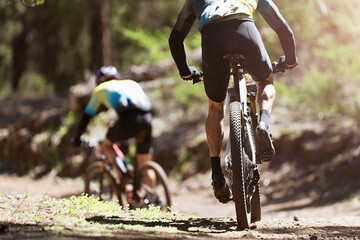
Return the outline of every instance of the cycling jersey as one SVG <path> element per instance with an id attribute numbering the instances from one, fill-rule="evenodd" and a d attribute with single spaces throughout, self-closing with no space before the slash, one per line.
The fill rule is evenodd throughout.
<path id="1" fill-rule="evenodd" d="M 146 112 L 151 110 L 152 105 L 149 99 L 142 89 L 140 85 L 134 81 L 130 80 L 110 80 L 102 83 L 95 88 L 91 96 L 90 100 L 85 109 L 84 113 L 90 116 L 94 116 L 101 104 L 102 104 L 109 109 L 113 109 L 117 111 L 121 109 L 135 108 Z"/>
<path id="2" fill-rule="evenodd" d="M 186 35 L 190 30 L 196 17 L 199 21 L 199 31 L 206 25 L 211 22 L 228 20 L 238 18 L 252 18 L 254 11 L 258 10 L 271 27 L 275 30 L 284 25 L 285 21 L 279 12 L 275 4 L 270 0 L 187 0 L 183 8 L 178 17 L 178 19 L 174 29 Z"/>
<path id="3" fill-rule="evenodd" d="M 202 34 L 206 27 L 218 23 L 229 23 L 235 20 L 248 21 L 253 21 L 252 18 L 254 11 L 259 11 L 270 27 L 274 29 L 278 36 L 286 57 L 286 64 L 291 65 L 297 62 L 296 58 L 295 41 L 292 31 L 272 0 L 186 0 L 186 1 L 177 19 L 177 21 L 169 38 L 169 44 L 171 53 L 178 68 L 181 76 L 189 76 L 191 72 L 187 62 L 185 48 L 183 43 L 195 20 L 195 19 L 199 19 L 199 29 Z M 216 35 L 220 33 L 213 31 L 207 33 L 206 36 Z M 220 45 L 216 48 L 224 48 L 225 46 Z"/>

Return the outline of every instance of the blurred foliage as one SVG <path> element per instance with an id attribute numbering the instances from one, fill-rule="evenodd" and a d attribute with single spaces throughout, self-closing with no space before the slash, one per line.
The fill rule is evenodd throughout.
<path id="1" fill-rule="evenodd" d="M 280 103 L 301 110 L 309 109 L 308 113 L 317 116 L 318 112 L 323 112 L 325 116 L 329 116 L 340 113 L 352 114 L 356 114 L 356 109 L 354 107 L 358 101 L 358 90 L 360 83 L 360 75 L 358 71 L 360 67 L 360 56 L 357 54 L 350 54 L 360 52 L 360 27 L 353 23 L 360 21 L 360 15 L 356 14 L 360 6 L 360 2 L 356 0 L 352 0 L 341 2 L 334 0 L 302 0 L 300 1 L 292 1 L 291 6 L 285 1 L 277 1 L 279 7 L 295 34 L 297 45 L 297 51 L 300 64 L 297 70 L 294 70 L 294 74 L 286 74 L 291 75 L 296 78 L 291 80 L 281 76 L 280 79 L 288 83 L 289 88 L 282 86 L 279 94 L 281 99 Z"/>
<path id="2" fill-rule="evenodd" d="M 309 105 L 314 113 L 321 111 L 329 115 L 339 112 L 352 113 L 355 103 L 359 101 L 357 92 L 360 84 L 360 55 L 355 53 L 360 52 L 360 27 L 356 24 L 360 19 L 358 12 L 360 2 L 356 0 L 339 1 L 335 0 L 297 0 L 291 1 L 277 0 L 276 4 L 294 32 L 300 66 L 290 73 L 275 76 L 282 83 L 277 83 L 279 106 L 308 109 Z M 10 82 L 12 78 L 13 56 L 12 44 L 15 38 L 25 30 L 28 55 L 28 62 L 25 73 L 21 76 L 20 91 L 36 91 L 41 95 L 48 95 L 65 91 L 73 84 L 83 81 L 83 73 L 85 69 L 90 69 L 91 59 L 90 51 L 91 41 L 89 30 L 91 1 L 84 0 L 62 1 L 47 0 L 43 5 L 32 8 L 25 7 L 20 1 L 6 0 L 0 2 L 0 72 L 1 96 L 10 95 Z M 184 1 L 170 0 L 111 0 L 110 28 L 113 64 L 123 71 L 133 64 L 141 65 L 146 62 L 155 62 L 171 56 L 168 47 L 168 37 Z M 266 47 L 272 60 L 277 60 L 283 53 L 276 34 L 266 23 L 260 15 L 256 13 L 255 21 L 260 30 Z M 177 98 L 186 105 L 188 100 L 182 99 L 187 95 L 191 100 L 195 95 L 192 91 L 197 91 L 199 95 L 204 93 L 196 88 L 190 92 L 179 86 L 173 89 Z M 200 46 L 200 35 L 194 26 L 185 43 L 188 50 Z M 174 77 L 178 78 L 176 70 Z"/>
<path id="3" fill-rule="evenodd" d="M 12 47 L 14 39 L 22 32 L 26 32 L 26 39 L 28 60 L 25 74 L 22 75 L 19 88 L 25 89 L 29 86 L 34 86 L 29 81 L 39 82 L 46 78 L 45 88 L 50 87 L 50 92 L 60 93 L 67 90 L 71 85 L 83 81 L 83 73 L 85 69 L 90 69 L 91 59 L 90 49 L 91 45 L 90 23 L 91 1 L 84 0 L 62 1 L 46 1 L 43 5 L 32 8 L 28 8 L 19 1 L 7 0 L 0 2 L 0 51 L 0 73 L 2 77 L 0 83 L 2 87 L 0 92 L 3 97 L 11 94 L 9 84 L 14 74 L 12 70 L 13 66 L 13 51 Z M 181 3 L 175 0 L 140 0 L 135 2 L 131 0 L 111 0 L 110 28 L 112 39 L 113 64 L 123 70 L 131 64 L 140 64 L 144 61 L 157 61 L 170 56 L 167 44 L 167 40 L 171 27 L 177 16 L 177 12 L 181 7 Z M 29 74 L 33 77 L 28 79 L 27 71 L 37 74 Z M 38 89 L 41 96 L 43 89 Z M 34 75 L 39 76 L 37 80 Z"/>
<path id="4" fill-rule="evenodd" d="M 121 39 L 124 43 L 128 43 L 130 45 L 119 53 L 118 57 L 123 60 L 125 64 L 123 64 L 119 69 L 125 69 L 130 64 L 142 65 L 145 61 L 158 61 L 169 57 L 168 46 L 168 42 L 167 40 L 170 34 L 170 28 L 163 30 L 149 30 L 136 28 L 118 27 L 121 34 Z"/>
<path id="5" fill-rule="evenodd" d="M 27 71 L 25 75 L 24 76 L 25 81 L 22 82 L 19 88 L 19 92 L 30 93 L 36 95 L 40 97 L 50 97 L 54 95 L 55 94 L 55 90 L 53 85 L 48 85 L 46 80 L 43 75 L 39 74 L 39 72 L 37 72 Z"/>
<path id="6" fill-rule="evenodd" d="M 189 108 L 193 108 L 196 110 L 202 109 L 206 105 L 202 104 L 207 102 L 207 98 L 204 97 L 204 85 L 200 83 L 194 85 L 193 86 L 191 81 L 189 82 L 185 82 L 181 84 L 178 85 L 172 89 L 172 94 L 174 99 L 182 105 L 185 109 Z"/>

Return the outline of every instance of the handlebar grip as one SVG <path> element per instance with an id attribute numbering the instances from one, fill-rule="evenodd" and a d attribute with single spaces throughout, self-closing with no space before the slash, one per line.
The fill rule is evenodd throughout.
<path id="1" fill-rule="evenodd" d="M 203 72 L 200 72 L 200 76 L 197 76 L 193 78 L 193 84 L 200 83 L 198 82 L 203 82 L 202 76 L 203 78 Z"/>
<path id="2" fill-rule="evenodd" d="M 273 73 L 283 72 L 282 73 L 286 72 L 284 71 L 286 70 L 278 68 L 278 62 L 274 62 L 272 63 Z"/>
<path id="3" fill-rule="evenodd" d="M 193 84 L 200 83 L 198 82 L 203 82 L 203 79 L 197 78 L 198 79 L 193 79 Z"/>

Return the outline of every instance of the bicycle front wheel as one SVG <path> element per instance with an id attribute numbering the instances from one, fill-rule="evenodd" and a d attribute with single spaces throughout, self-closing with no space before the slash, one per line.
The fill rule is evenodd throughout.
<path id="1" fill-rule="evenodd" d="M 245 164 L 247 164 L 246 159 L 247 156 L 244 150 L 243 152 L 242 133 L 242 125 L 241 118 L 242 120 L 241 103 L 239 102 L 235 101 L 230 104 L 230 136 L 231 152 L 233 181 L 232 188 L 237 218 L 238 228 L 241 229 L 245 229 L 250 227 L 250 211 L 251 213 L 250 203 L 248 200 L 248 195 L 246 192 L 246 179 Z"/>
<path id="2" fill-rule="evenodd" d="M 91 163 L 87 169 L 85 177 L 85 192 L 90 196 L 94 195 L 94 197 L 104 201 L 119 200 L 116 189 L 116 181 L 110 173 L 106 169 L 106 163 L 102 161 L 97 161 L 92 163 Z"/>
<path id="3" fill-rule="evenodd" d="M 171 198 L 168 183 L 169 182 L 166 174 L 162 167 L 156 162 L 151 161 L 144 164 L 139 170 L 136 177 L 135 182 L 135 186 L 134 207 L 146 208 L 152 205 L 156 207 L 160 207 L 161 210 L 169 210 L 169 207 L 171 207 Z M 148 179 L 150 174 L 155 177 L 154 181 Z"/>

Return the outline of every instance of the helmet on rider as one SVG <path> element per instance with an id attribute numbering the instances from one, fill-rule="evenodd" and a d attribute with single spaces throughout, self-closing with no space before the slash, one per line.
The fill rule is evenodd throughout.
<path id="1" fill-rule="evenodd" d="M 119 79 L 120 77 L 120 76 L 116 68 L 117 67 L 111 66 L 102 66 L 98 71 L 96 75 L 96 86 L 103 82 L 114 79 Z"/>

